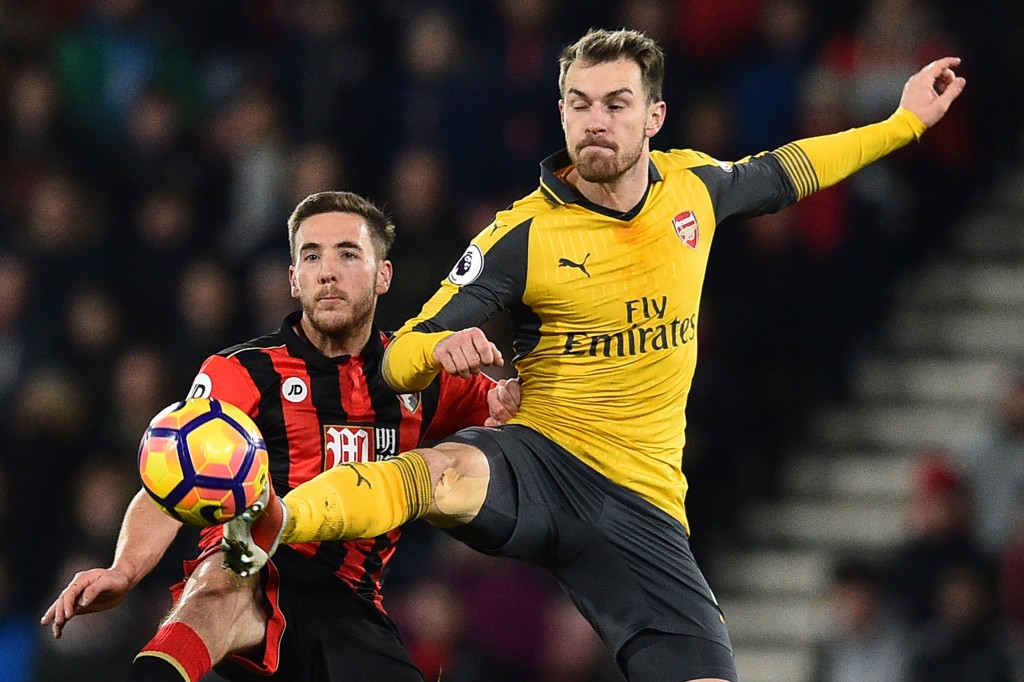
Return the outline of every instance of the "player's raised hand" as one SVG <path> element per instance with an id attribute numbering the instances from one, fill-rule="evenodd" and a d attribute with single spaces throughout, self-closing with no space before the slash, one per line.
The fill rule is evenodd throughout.
<path id="1" fill-rule="evenodd" d="M 483 331 L 478 328 L 472 327 L 453 333 L 441 341 L 434 347 L 432 355 L 434 360 L 439 363 L 446 372 L 466 378 L 479 373 L 484 367 L 493 366 L 501 367 L 504 363 L 501 352 L 493 343 L 489 341 Z"/>
<path id="2" fill-rule="evenodd" d="M 502 425 L 518 413 L 519 406 L 521 402 L 521 386 L 517 377 L 513 379 L 503 379 L 497 382 L 495 386 L 488 391 L 487 397 L 489 416 L 485 422 L 485 426 L 494 427 Z"/>
<path id="3" fill-rule="evenodd" d="M 959 66 L 961 59 L 957 57 L 944 57 L 929 64 L 908 79 L 903 90 L 900 105 L 914 113 L 928 129 L 933 126 L 945 115 L 953 101 L 962 93 L 966 85 L 966 79 L 955 74 L 953 68 Z"/>
<path id="4" fill-rule="evenodd" d="M 54 638 L 60 639 L 64 627 L 70 619 L 77 615 L 101 611 L 115 607 L 125 599 L 133 587 L 132 580 L 120 570 L 97 568 L 76 573 L 70 582 L 61 592 L 42 617 L 40 621 L 42 625 L 51 625 Z"/>

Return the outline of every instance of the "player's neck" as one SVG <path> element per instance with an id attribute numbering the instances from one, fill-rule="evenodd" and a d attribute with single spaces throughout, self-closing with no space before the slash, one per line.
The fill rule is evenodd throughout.
<path id="1" fill-rule="evenodd" d="M 311 325 L 304 316 L 295 327 L 296 333 L 319 351 L 323 355 L 331 358 L 343 356 L 358 355 L 366 345 L 372 331 L 372 321 L 370 320 L 350 328 L 345 333 L 333 334 L 324 334 Z"/>
<path id="2" fill-rule="evenodd" d="M 588 200 L 603 207 L 624 213 L 632 210 L 643 198 L 647 190 L 649 175 L 649 153 L 645 150 L 636 164 L 618 178 L 608 183 L 600 183 L 590 182 L 582 178 L 574 168 L 566 177 L 566 181 L 578 190 Z"/>

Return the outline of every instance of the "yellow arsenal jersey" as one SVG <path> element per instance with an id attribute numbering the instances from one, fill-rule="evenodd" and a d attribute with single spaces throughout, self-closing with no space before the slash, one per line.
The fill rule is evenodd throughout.
<path id="1" fill-rule="evenodd" d="M 621 213 L 593 204 L 563 181 L 571 163 L 564 151 L 542 162 L 540 188 L 502 212 L 475 239 L 419 315 L 405 325 L 389 348 L 384 367 L 385 378 L 397 389 L 410 392 L 441 369 L 430 357 L 434 345 L 448 333 L 478 325 L 498 310 L 509 310 L 514 324 L 514 362 L 523 383 L 522 406 L 512 423 L 524 424 L 551 439 L 608 478 L 633 491 L 686 524 L 684 501 L 687 485 L 682 470 L 686 404 L 697 359 L 700 293 L 717 224 L 728 217 L 767 214 L 833 183 L 886 152 L 915 138 L 923 128 L 913 115 L 901 110 L 886 122 L 840 134 L 793 143 L 771 153 L 728 164 L 690 150 L 651 153 L 647 194 L 631 212 Z"/>

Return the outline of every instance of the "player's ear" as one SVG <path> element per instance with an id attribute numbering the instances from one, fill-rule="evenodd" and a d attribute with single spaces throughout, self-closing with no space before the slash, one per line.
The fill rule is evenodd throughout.
<path id="1" fill-rule="evenodd" d="M 559 99 L 558 102 L 559 114 L 561 127 L 565 130 L 565 104 L 564 99 Z"/>
<path id="2" fill-rule="evenodd" d="M 295 266 L 289 266 L 289 275 L 290 293 L 292 298 L 298 300 L 300 295 Z"/>
<path id="3" fill-rule="evenodd" d="M 647 123 L 645 129 L 646 136 L 650 138 L 659 132 L 663 125 L 665 120 L 666 111 L 667 107 L 665 101 L 658 101 L 648 106 Z"/>
<path id="4" fill-rule="evenodd" d="M 393 272 L 392 263 L 388 260 L 384 260 L 378 265 L 376 278 L 375 293 L 380 296 L 389 290 Z"/>

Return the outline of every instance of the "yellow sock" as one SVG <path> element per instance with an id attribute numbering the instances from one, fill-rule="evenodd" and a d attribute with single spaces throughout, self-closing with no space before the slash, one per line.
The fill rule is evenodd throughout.
<path id="1" fill-rule="evenodd" d="M 330 469 L 290 491 L 283 499 L 290 514 L 281 541 L 287 543 L 372 538 L 425 515 L 429 509 L 432 497 L 432 487 L 429 469 L 422 455 L 414 450 L 391 459 L 372 463 L 349 463 Z"/>

